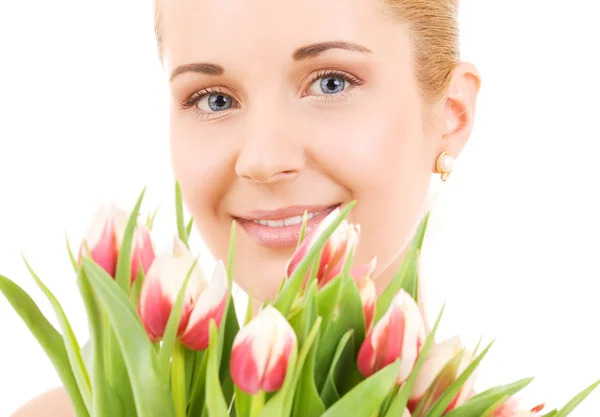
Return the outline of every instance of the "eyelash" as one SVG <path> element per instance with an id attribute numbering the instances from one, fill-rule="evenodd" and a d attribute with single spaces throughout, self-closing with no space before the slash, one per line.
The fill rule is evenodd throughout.
<path id="1" fill-rule="evenodd" d="M 330 77 L 334 77 L 339 78 L 346 82 L 350 83 L 350 86 L 337 94 L 317 96 L 319 100 L 328 101 L 335 101 L 346 98 L 349 91 L 355 87 L 363 85 L 364 81 L 357 77 L 344 71 L 338 70 L 328 69 L 326 70 L 321 70 L 307 78 L 309 87 L 316 81 L 321 78 Z M 221 94 L 229 96 L 233 101 L 237 103 L 234 97 L 218 87 L 203 87 L 191 95 L 180 103 L 182 109 L 187 110 L 192 109 L 194 118 L 202 117 L 207 119 L 214 117 L 214 115 L 222 112 L 211 113 L 201 111 L 195 105 L 207 95 Z M 309 95 L 303 93 L 301 97 Z"/>

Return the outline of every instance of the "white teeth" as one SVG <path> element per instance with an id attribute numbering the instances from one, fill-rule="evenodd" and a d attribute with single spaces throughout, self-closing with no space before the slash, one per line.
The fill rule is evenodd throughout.
<path id="1" fill-rule="evenodd" d="M 284 219 L 283 222 L 285 226 L 290 226 L 300 224 L 302 223 L 303 216 L 296 216 L 286 219 Z"/>
<path id="2" fill-rule="evenodd" d="M 303 220 L 303 216 L 296 216 L 281 220 L 254 220 L 254 222 L 260 224 L 264 226 L 272 227 L 276 227 L 291 226 L 301 224 Z M 307 220 L 309 220 L 316 216 L 322 212 L 317 212 L 313 213 L 307 213 Z"/>

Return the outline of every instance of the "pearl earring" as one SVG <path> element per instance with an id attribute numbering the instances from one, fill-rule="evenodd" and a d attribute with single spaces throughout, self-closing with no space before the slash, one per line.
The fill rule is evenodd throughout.
<path id="1" fill-rule="evenodd" d="M 448 177 L 452 171 L 454 166 L 454 159 L 451 155 L 446 152 L 442 152 L 438 157 L 436 161 L 436 168 L 437 172 L 441 174 L 442 181 L 446 181 Z"/>

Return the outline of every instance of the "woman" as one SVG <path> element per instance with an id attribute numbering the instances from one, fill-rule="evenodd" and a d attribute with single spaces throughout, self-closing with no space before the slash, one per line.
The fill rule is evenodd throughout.
<path id="1" fill-rule="evenodd" d="M 231 220 L 237 220 L 244 232 L 238 233 L 235 282 L 245 291 L 252 290 L 257 302 L 274 296 L 298 236 L 300 217 L 307 210 L 312 228 L 334 208 L 358 200 L 348 220 L 361 225 L 361 239 L 356 262 L 365 263 L 375 254 L 378 263 L 374 275 L 379 293 L 383 290 L 400 264 L 408 244 L 426 209 L 432 174 L 445 179 L 472 132 L 480 78 L 474 65 L 460 61 L 457 20 L 458 0 L 423 0 L 257 1 L 159 0 L 156 6 L 156 30 L 160 54 L 171 93 L 170 126 L 172 164 L 187 205 L 204 240 L 215 258 L 226 258 Z M 22 408 L 15 416 L 35 416 L 52 408 L 54 416 L 72 416 L 64 391 L 55 389 Z"/>

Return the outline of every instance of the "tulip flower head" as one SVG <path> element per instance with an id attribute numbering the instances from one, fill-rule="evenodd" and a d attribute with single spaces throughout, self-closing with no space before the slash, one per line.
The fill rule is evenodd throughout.
<path id="1" fill-rule="evenodd" d="M 512 396 L 511 398 L 497 408 L 497 409 L 493 411 L 490 417 L 538 417 L 545 406 L 545 404 L 540 404 L 534 407 L 529 410 L 520 410 L 520 401 Z"/>
<path id="2" fill-rule="evenodd" d="M 282 314 L 276 309 L 269 305 L 238 332 L 233 344 L 230 361 L 230 369 L 233 382 L 242 390 L 253 395 L 260 391 L 273 392 L 281 388 L 285 379 L 291 354 L 297 343 L 297 338 L 295 332 Z"/>
<path id="3" fill-rule="evenodd" d="M 356 280 L 362 302 L 366 328 L 368 330 L 370 329 L 374 314 L 377 299 L 376 288 L 374 282 L 371 278 L 371 276 L 376 266 L 376 259 L 374 256 L 369 264 L 358 266 L 354 271 L 354 275 L 352 271 L 351 272 L 352 277 Z"/>
<path id="4" fill-rule="evenodd" d="M 217 262 L 211 280 L 207 282 L 202 271 L 195 258 L 188 250 L 179 238 L 175 236 L 172 250 L 160 253 L 150 268 L 141 288 L 138 313 L 145 328 L 151 340 L 156 343 L 162 339 L 172 310 L 187 275 L 191 271 L 191 275 L 185 290 L 182 313 L 178 328 L 177 335 L 181 343 L 192 350 L 203 350 L 207 348 L 209 341 L 209 323 L 213 318 L 218 327 L 222 318 L 228 294 L 228 281 L 225 268 L 221 260 Z"/>
<path id="5" fill-rule="evenodd" d="M 407 379 L 411 372 L 426 338 L 425 325 L 420 311 L 414 299 L 404 290 L 400 290 L 393 300 L 387 312 L 368 334 L 360 349 L 357 360 L 358 369 L 366 378 L 400 358 L 401 362 L 397 383 L 401 384 Z"/>
<path id="6" fill-rule="evenodd" d="M 324 286 L 329 281 L 339 274 L 347 257 L 350 253 L 358 244 L 360 236 L 360 225 L 354 225 L 345 220 L 343 220 L 326 242 L 322 250 L 319 266 L 316 276 L 320 287 Z M 327 228 L 331 225 L 340 214 L 339 208 L 336 208 L 320 222 L 318 226 L 310 231 L 289 260 L 286 269 L 286 277 L 289 278 L 297 267 Z"/>
<path id="7" fill-rule="evenodd" d="M 468 367 L 473 360 L 472 354 L 464 349 L 459 337 L 454 337 L 432 345 L 424 362 L 420 369 L 414 384 L 412 388 L 408 403 L 409 409 L 413 410 L 431 385 L 448 363 L 463 350 L 463 355 L 455 375 L 456 379 Z M 449 411 L 465 403 L 472 395 L 474 383 L 476 378 L 476 370 L 469 377 L 455 397 L 449 405 L 446 411 Z M 449 384 L 454 381 L 448 381 Z"/>
<path id="8" fill-rule="evenodd" d="M 113 205 L 100 207 L 95 214 L 85 234 L 79 250 L 79 261 L 83 257 L 89 257 L 110 275 L 114 277 L 125 231 L 130 215 L 131 214 Z M 155 258 L 155 252 L 149 229 L 144 224 L 138 224 L 134 231 L 131 258 L 131 283 L 137 277 L 140 266 L 146 274 Z"/>

